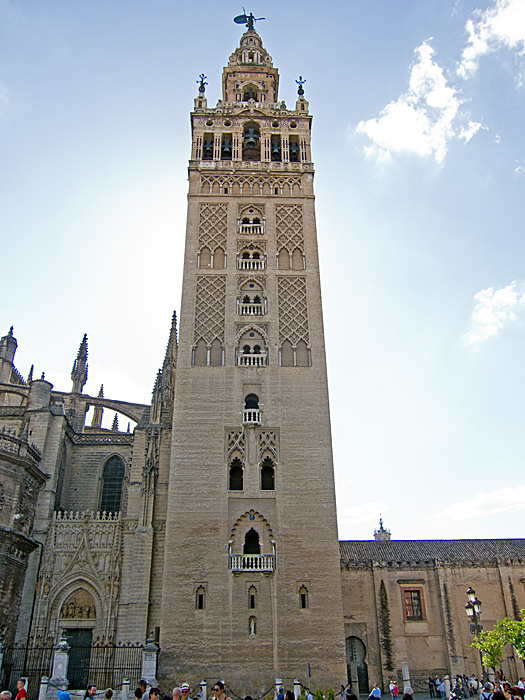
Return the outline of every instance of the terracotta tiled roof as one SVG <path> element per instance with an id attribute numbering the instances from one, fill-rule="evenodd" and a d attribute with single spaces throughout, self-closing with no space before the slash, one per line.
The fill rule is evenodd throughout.
<path id="1" fill-rule="evenodd" d="M 339 541 L 341 558 L 345 562 L 390 561 L 394 562 L 413 561 L 423 562 L 431 560 L 453 560 L 497 558 L 516 559 L 525 559 L 525 539 L 482 539 L 478 540 L 403 540 Z"/>

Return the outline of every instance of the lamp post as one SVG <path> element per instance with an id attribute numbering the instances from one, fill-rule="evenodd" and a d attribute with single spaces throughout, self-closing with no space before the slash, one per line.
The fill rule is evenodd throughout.
<path id="1" fill-rule="evenodd" d="M 466 613 L 471 621 L 470 628 L 470 633 L 476 636 L 483 631 L 483 625 L 480 624 L 482 605 L 481 601 L 477 599 L 474 589 L 470 587 L 467 591 L 468 602 L 465 606 Z M 484 673 L 482 653 L 480 649 L 481 675 L 483 680 Z"/>

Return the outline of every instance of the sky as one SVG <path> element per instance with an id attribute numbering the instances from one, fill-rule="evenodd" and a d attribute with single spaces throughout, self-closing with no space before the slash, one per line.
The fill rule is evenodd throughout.
<path id="1" fill-rule="evenodd" d="M 308 0 L 263 0 L 245 10 L 266 18 L 255 26 L 280 73 L 280 99 L 295 104 L 297 76 L 306 77 L 305 94 L 314 115 L 312 145 L 340 539 L 370 539 L 381 515 L 394 539 L 524 537 L 525 500 L 525 134 L 525 0 L 337 0 L 329 5 Z M 25 377 L 31 365 L 60 391 L 71 390 L 70 371 L 84 332 L 89 338 L 89 378 L 84 392 L 96 395 L 102 382 L 107 397 L 149 403 L 157 369 L 162 365 L 173 311 L 180 308 L 191 112 L 200 72 L 206 74 L 208 105 L 220 99 L 222 69 L 241 38 L 242 28 L 231 21 L 243 8 L 231 1 L 185 4 L 171 0 L 0 0 L 0 336 L 12 325 L 19 344 L 14 364 Z"/>

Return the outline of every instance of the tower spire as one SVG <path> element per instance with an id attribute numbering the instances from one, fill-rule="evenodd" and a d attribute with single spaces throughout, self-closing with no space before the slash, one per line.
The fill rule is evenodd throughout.
<path id="1" fill-rule="evenodd" d="M 73 383 L 72 388 L 72 392 L 76 392 L 81 393 L 87 381 L 88 373 L 88 365 L 87 361 L 88 355 L 88 343 L 87 334 L 84 335 L 79 347 L 78 353 L 73 365 L 71 376 Z"/>
<path id="2" fill-rule="evenodd" d="M 162 369 L 161 383 L 162 401 L 163 405 L 170 407 L 170 417 L 172 410 L 174 391 L 178 349 L 177 328 L 177 318 L 176 311 L 173 311 L 172 320 L 169 337 Z"/>

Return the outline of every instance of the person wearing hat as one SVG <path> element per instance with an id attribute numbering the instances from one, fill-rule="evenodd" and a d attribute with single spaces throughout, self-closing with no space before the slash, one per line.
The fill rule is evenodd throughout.
<path id="1" fill-rule="evenodd" d="M 189 699 L 190 687 L 188 683 L 182 683 L 181 688 L 182 700 L 187 700 Z"/>

